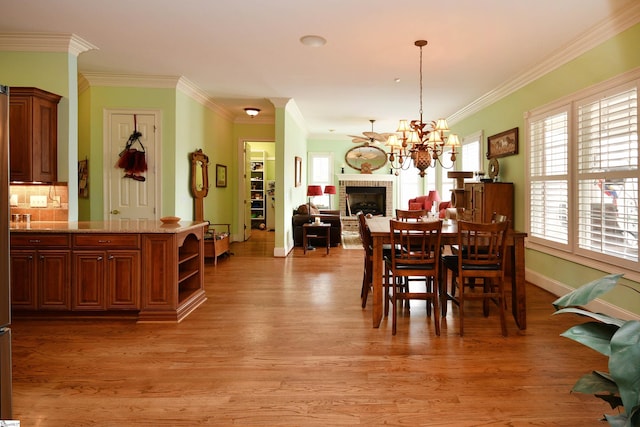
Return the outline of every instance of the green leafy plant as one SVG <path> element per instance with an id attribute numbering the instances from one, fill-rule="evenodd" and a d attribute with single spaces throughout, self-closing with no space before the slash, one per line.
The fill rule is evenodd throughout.
<path id="1" fill-rule="evenodd" d="M 580 343 L 608 357 L 609 372 L 594 371 L 581 377 L 572 388 L 572 392 L 591 394 L 609 403 L 612 409 L 622 408 L 617 415 L 604 415 L 610 426 L 619 427 L 628 427 L 640 426 L 640 320 L 623 320 L 603 314 L 591 312 L 581 308 L 592 300 L 614 288 L 623 274 L 605 276 L 582 286 L 552 302 L 557 311 L 553 314 L 572 313 L 588 317 L 594 320 L 572 327 L 560 335 Z M 626 285 L 620 285 L 639 293 L 639 291 Z"/>

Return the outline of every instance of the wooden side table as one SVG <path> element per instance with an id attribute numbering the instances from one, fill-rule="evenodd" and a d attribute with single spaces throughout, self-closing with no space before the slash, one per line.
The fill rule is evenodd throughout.
<path id="1" fill-rule="evenodd" d="M 306 254 L 308 246 L 308 238 L 325 239 L 326 245 L 326 253 L 329 254 L 330 243 L 330 234 L 331 224 L 325 223 L 304 223 L 303 226 L 303 240 L 304 254 Z M 322 231 L 325 231 L 324 235 L 323 236 Z"/>

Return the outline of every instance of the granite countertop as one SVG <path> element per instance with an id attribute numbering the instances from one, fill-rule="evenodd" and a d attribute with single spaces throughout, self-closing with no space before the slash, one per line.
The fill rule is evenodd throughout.
<path id="1" fill-rule="evenodd" d="M 73 222 L 59 221 L 33 221 L 29 223 L 21 222 L 16 223 L 10 222 L 10 232 L 14 232 L 18 233 L 25 232 L 52 233 L 58 232 L 81 233 L 179 233 L 190 229 L 204 226 L 206 222 L 190 221 L 183 221 L 173 224 L 164 224 L 160 221 L 141 219 L 123 220 L 99 221 L 77 221 Z"/>

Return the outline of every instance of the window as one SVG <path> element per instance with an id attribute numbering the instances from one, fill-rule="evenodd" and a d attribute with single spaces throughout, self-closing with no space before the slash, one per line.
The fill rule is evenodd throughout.
<path id="1" fill-rule="evenodd" d="M 483 132 L 479 131 L 471 135 L 464 136 L 461 149 L 462 165 L 462 168 L 457 170 L 467 171 L 482 171 L 482 156 L 481 151 L 483 136 Z"/>
<path id="2" fill-rule="evenodd" d="M 528 134 L 528 231 L 532 242 L 558 248 L 576 255 L 602 261 L 640 271 L 638 252 L 638 188 L 639 170 L 637 95 L 640 71 L 604 83 L 569 97 L 561 102 L 532 112 L 525 123 Z"/>
<path id="3" fill-rule="evenodd" d="M 334 185 L 333 172 L 333 153 L 309 152 L 308 157 L 309 170 L 308 181 L 309 185 L 321 185 L 323 188 L 327 185 Z M 330 195 L 323 194 L 322 196 L 314 196 L 311 202 L 320 208 L 326 209 L 330 207 Z"/>

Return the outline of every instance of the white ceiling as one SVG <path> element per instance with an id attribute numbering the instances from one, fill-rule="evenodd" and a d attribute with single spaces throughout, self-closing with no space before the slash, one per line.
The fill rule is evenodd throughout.
<path id="1" fill-rule="evenodd" d="M 556 64 L 567 59 L 567 51 L 577 51 L 576 40 L 589 40 L 592 34 L 613 33 L 638 21 L 639 0 L 248 0 L 0 0 L 0 33 L 35 32 L 74 34 L 99 48 L 82 53 L 78 59 L 79 72 L 184 77 L 220 105 L 241 116 L 243 107 L 256 106 L 264 110 L 259 118 L 274 116 L 270 99 L 294 98 L 311 135 L 351 140 L 345 135 L 370 130 L 369 119 L 376 119 L 375 131 L 393 132 L 399 118 L 417 118 L 419 106 L 419 51 L 413 41 L 424 38 L 430 42 L 424 49 L 424 117 L 429 120 L 444 117 L 454 118 L 479 99 L 504 88 L 506 83 L 520 81 L 542 64 Z M 322 35 L 328 41 L 324 47 L 306 47 L 299 42 L 300 37 L 310 34 Z"/>

